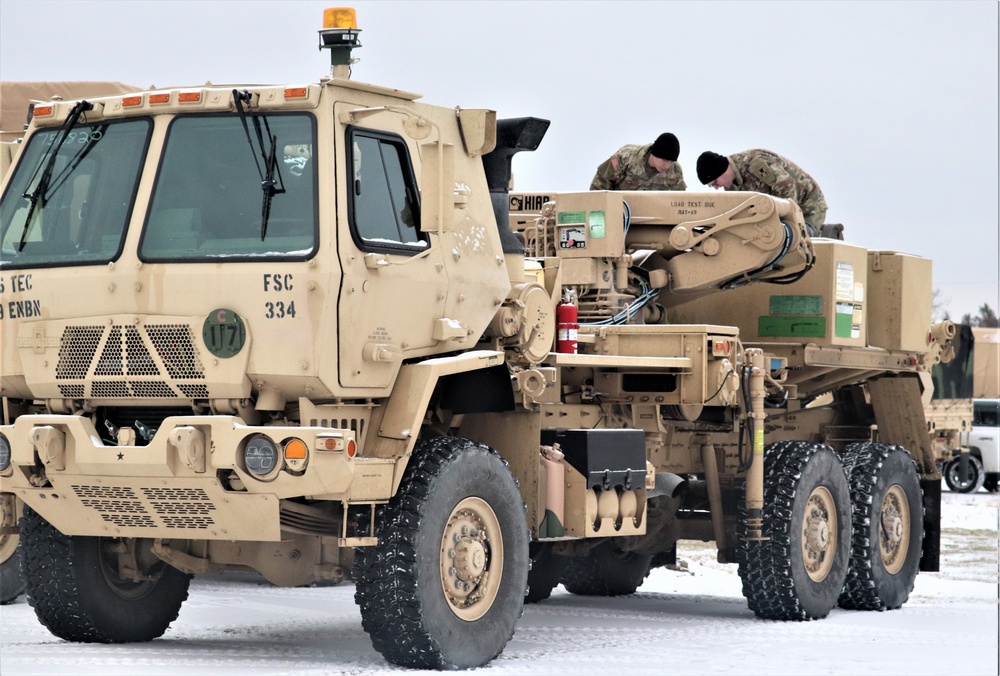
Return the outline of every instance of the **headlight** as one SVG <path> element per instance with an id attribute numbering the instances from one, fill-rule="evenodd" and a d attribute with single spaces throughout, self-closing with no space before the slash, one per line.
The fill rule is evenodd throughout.
<path id="1" fill-rule="evenodd" d="M 243 454 L 245 466 L 248 472 L 259 478 L 266 478 L 272 476 L 278 467 L 279 459 L 279 452 L 275 443 L 265 436 L 260 435 L 252 438 L 248 441 Z"/>
<path id="2" fill-rule="evenodd" d="M 0 472 L 4 471 L 9 467 L 11 460 L 11 447 L 9 441 L 4 435 L 0 434 Z"/>

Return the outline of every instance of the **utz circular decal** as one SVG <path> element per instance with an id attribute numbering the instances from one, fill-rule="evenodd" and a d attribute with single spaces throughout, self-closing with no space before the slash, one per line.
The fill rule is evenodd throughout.
<path id="1" fill-rule="evenodd" d="M 234 311 L 227 309 L 216 309 L 209 314 L 203 325 L 203 339 L 209 351 L 214 355 L 220 358 L 230 358 L 239 353 L 245 344 L 246 336 L 245 324 L 240 316 Z"/>

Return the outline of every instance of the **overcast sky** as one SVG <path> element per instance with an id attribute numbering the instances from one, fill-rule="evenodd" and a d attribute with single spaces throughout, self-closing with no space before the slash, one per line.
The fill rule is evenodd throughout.
<path id="1" fill-rule="evenodd" d="M 597 165 L 623 144 L 651 142 L 663 130 L 678 134 L 688 190 L 706 190 L 697 179 L 694 163 L 704 149 L 726 154 L 761 146 L 795 160 L 820 183 L 829 205 L 828 222 L 844 222 L 848 241 L 873 249 L 905 251 L 934 259 L 934 286 L 955 320 L 986 302 L 998 310 L 998 3 L 991 0 L 936 2 L 601 2 L 390 2 L 354 2 L 362 32 L 353 78 L 423 94 L 428 103 L 494 108 L 500 117 L 539 116 L 553 122 L 538 151 L 514 158 L 516 188 L 523 190 L 586 190 Z M 316 51 L 323 9 L 335 2 L 0 0 L 0 80 L 115 80 L 138 86 L 214 83 L 298 83 L 315 81 L 329 72 L 328 54 Z"/>

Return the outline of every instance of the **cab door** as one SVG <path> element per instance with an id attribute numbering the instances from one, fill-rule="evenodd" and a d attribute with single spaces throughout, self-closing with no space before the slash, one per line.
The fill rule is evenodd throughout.
<path id="1" fill-rule="evenodd" d="M 436 235 L 420 231 L 420 194 L 417 186 L 416 145 L 402 133 L 405 116 L 388 110 L 364 118 L 363 124 L 341 127 L 342 152 L 338 152 L 338 252 L 344 273 L 339 294 L 339 377 L 342 387 L 385 388 L 391 385 L 403 359 L 440 351 L 431 333 L 435 318 L 443 317 L 447 292 L 447 279 L 439 248 L 433 245 Z M 335 105 L 335 114 L 360 107 L 342 102 Z"/>

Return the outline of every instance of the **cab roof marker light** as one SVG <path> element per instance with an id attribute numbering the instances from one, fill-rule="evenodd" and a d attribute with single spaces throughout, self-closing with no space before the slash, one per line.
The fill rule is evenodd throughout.
<path id="1" fill-rule="evenodd" d="M 307 87 L 290 87 L 284 89 L 284 98 L 288 99 L 293 98 L 305 98 L 307 95 Z"/>
<path id="2" fill-rule="evenodd" d="M 123 107 L 128 107 L 141 106 L 143 102 L 143 95 L 136 95 L 134 96 L 127 96 L 123 97 L 121 101 Z"/>
<path id="3" fill-rule="evenodd" d="M 178 95 L 178 103 L 195 103 L 200 102 L 201 98 L 201 92 L 180 92 Z"/>
<path id="4" fill-rule="evenodd" d="M 160 93 L 158 94 L 150 94 L 149 99 L 149 103 L 154 105 L 157 104 L 166 104 L 170 102 L 170 93 Z"/>
<path id="5" fill-rule="evenodd" d="M 329 49 L 331 56 L 331 78 L 336 79 L 350 79 L 350 67 L 356 60 L 351 57 L 352 50 L 361 47 L 359 36 L 360 30 L 357 26 L 357 18 L 354 8 L 346 7 L 335 7 L 324 10 L 323 28 L 318 31 L 319 41 L 319 49 Z"/>
<path id="6" fill-rule="evenodd" d="M 52 115 L 53 111 L 53 105 L 47 105 L 43 106 L 34 106 L 32 114 L 35 117 L 42 117 Z"/>
<path id="7" fill-rule="evenodd" d="M 354 8 L 345 7 L 325 8 L 324 13 L 323 25 L 324 29 L 357 29 L 357 23 L 356 12 Z"/>

